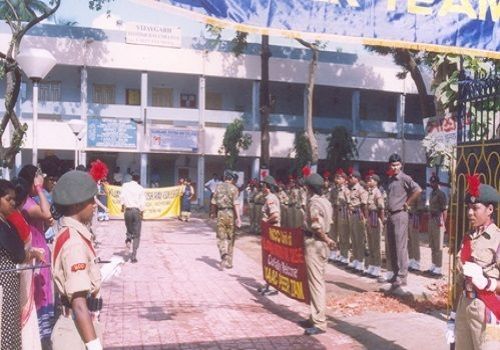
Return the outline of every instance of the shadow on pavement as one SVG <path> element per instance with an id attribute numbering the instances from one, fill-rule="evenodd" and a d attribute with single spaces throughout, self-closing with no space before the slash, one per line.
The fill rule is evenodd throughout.
<path id="1" fill-rule="evenodd" d="M 107 346 L 103 349 L 110 350 L 116 350 L 120 349 L 127 350 L 137 349 L 146 350 L 189 350 L 194 349 L 199 350 L 203 349 L 218 350 L 248 349 L 271 350 L 279 349 L 296 350 L 325 350 L 333 347 L 326 347 L 313 337 L 297 336 L 273 336 L 269 337 L 262 337 L 250 338 L 232 339 L 212 341 L 190 342 L 175 344 L 127 345 Z M 241 347 L 241 344 L 245 344 L 245 347 Z"/>
<path id="2" fill-rule="evenodd" d="M 362 293 L 368 291 L 365 289 L 360 288 L 353 286 L 353 285 L 342 282 L 339 282 L 329 281 L 327 279 L 326 283 L 328 284 L 332 284 L 337 286 L 340 288 L 353 291 L 356 292 Z"/>
<path id="3" fill-rule="evenodd" d="M 165 313 L 162 307 L 156 306 L 151 306 L 146 308 L 148 313 L 144 314 L 140 314 L 139 316 L 143 318 L 145 318 L 152 321 L 164 321 L 173 320 L 173 316 L 175 316 L 175 312 L 174 314 L 170 313 Z"/>
<path id="4" fill-rule="evenodd" d="M 219 265 L 219 261 L 210 257 L 206 256 L 203 256 L 199 258 L 194 259 L 197 261 L 200 261 L 205 263 L 210 266 L 218 270 L 220 270 Z"/>
<path id="5" fill-rule="evenodd" d="M 381 337 L 376 334 L 369 331 L 365 327 L 360 327 L 330 316 L 327 316 L 327 320 L 329 321 L 329 328 L 335 329 L 337 331 L 352 338 L 362 345 L 367 349 L 374 350 L 404 350 L 404 348 L 398 345 L 393 342 Z M 334 323 L 332 326 L 332 322 Z"/>

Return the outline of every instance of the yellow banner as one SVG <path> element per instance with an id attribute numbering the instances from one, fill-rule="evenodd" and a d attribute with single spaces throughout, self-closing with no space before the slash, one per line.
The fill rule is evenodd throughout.
<path id="1" fill-rule="evenodd" d="M 180 216 L 181 198 L 183 186 L 175 186 L 173 187 L 155 188 L 145 189 L 146 195 L 146 207 L 143 218 L 145 220 L 164 219 L 170 217 Z M 119 198 L 121 191 L 121 186 L 117 186 L 107 185 L 105 188 L 107 195 L 107 206 L 110 218 L 123 219 L 123 215 Z"/>

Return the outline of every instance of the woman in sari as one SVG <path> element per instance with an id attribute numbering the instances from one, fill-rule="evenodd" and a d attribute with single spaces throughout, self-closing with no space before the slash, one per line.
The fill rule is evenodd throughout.
<path id="1" fill-rule="evenodd" d="M 47 244 L 44 233 L 53 220 L 50 211 L 50 206 L 43 191 L 43 176 L 39 173 L 38 168 L 32 165 L 25 165 L 19 173 L 19 177 L 26 181 L 29 189 L 29 194 L 22 210 L 23 215 L 29 225 L 32 237 L 32 246 L 36 248 L 43 248 L 45 253 L 45 261 L 50 264 L 50 257 L 51 253 Z M 52 278 L 52 274 L 50 269 L 44 268 L 35 273 L 34 280 L 35 284 L 34 289 L 34 295 L 41 341 L 43 349 L 51 349 L 50 337 L 54 323 L 54 300 Z M 39 196 L 40 204 L 37 204 L 32 197 Z"/>

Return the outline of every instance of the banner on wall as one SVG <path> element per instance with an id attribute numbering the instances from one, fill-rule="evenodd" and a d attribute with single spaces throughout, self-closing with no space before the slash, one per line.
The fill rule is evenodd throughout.
<path id="1" fill-rule="evenodd" d="M 270 226 L 262 223 L 262 252 L 263 274 L 266 282 L 284 294 L 291 298 L 309 304 L 310 298 L 304 254 L 304 245 L 303 234 L 300 229 L 295 229 Z"/>
<path id="2" fill-rule="evenodd" d="M 87 120 L 87 146 L 89 147 L 124 148 L 137 148 L 137 124 L 128 119 L 120 118 L 111 118 L 89 117 Z"/>
<path id="3" fill-rule="evenodd" d="M 355 41 L 364 44 L 463 54 L 474 54 L 500 59 L 500 6 L 497 0 L 460 0 L 410 1 L 382 0 L 237 0 L 213 0 L 209 1 L 191 0 L 134 0 L 135 2 L 154 8 L 186 15 L 190 17 L 222 28 L 229 27 L 241 31 L 289 37 L 301 37 L 306 39 Z"/>
<path id="4" fill-rule="evenodd" d="M 152 220 L 163 219 L 171 217 L 175 217 L 180 215 L 180 209 L 182 190 L 182 186 L 175 186 L 171 187 L 157 188 L 146 189 L 146 207 L 143 218 L 145 220 Z M 123 215 L 119 198 L 121 191 L 121 186 L 106 185 L 107 201 L 107 205 L 110 218 L 123 219 Z"/>

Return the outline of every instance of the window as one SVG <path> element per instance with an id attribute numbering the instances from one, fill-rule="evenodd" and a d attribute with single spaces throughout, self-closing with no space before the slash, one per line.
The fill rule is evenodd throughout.
<path id="1" fill-rule="evenodd" d="M 181 93 L 180 98 L 180 102 L 181 108 L 196 108 L 197 106 L 196 98 L 196 94 L 193 94 Z"/>
<path id="2" fill-rule="evenodd" d="M 152 92 L 152 106 L 159 107 L 173 107 L 173 98 L 172 100 L 173 90 L 170 88 L 161 88 L 153 87 Z"/>
<path id="3" fill-rule="evenodd" d="M 219 93 L 211 92 L 207 92 L 206 95 L 206 109 L 211 110 L 222 110 L 222 95 Z"/>
<path id="4" fill-rule="evenodd" d="M 59 81 L 49 81 L 45 82 L 40 82 L 39 85 L 39 97 L 40 101 L 61 101 L 61 82 Z"/>
<path id="5" fill-rule="evenodd" d="M 115 85 L 94 84 L 93 89 L 93 101 L 94 103 L 103 104 L 114 104 L 115 102 Z"/>
<path id="6" fill-rule="evenodd" d="M 141 103 L 141 93 L 139 89 L 126 89 L 126 104 L 129 105 L 140 105 Z"/>
<path id="7" fill-rule="evenodd" d="M 360 95 L 360 104 L 359 108 L 360 119 L 365 120 L 388 121 L 396 122 L 396 108 L 399 101 L 399 94 L 380 91 L 361 90 Z"/>

